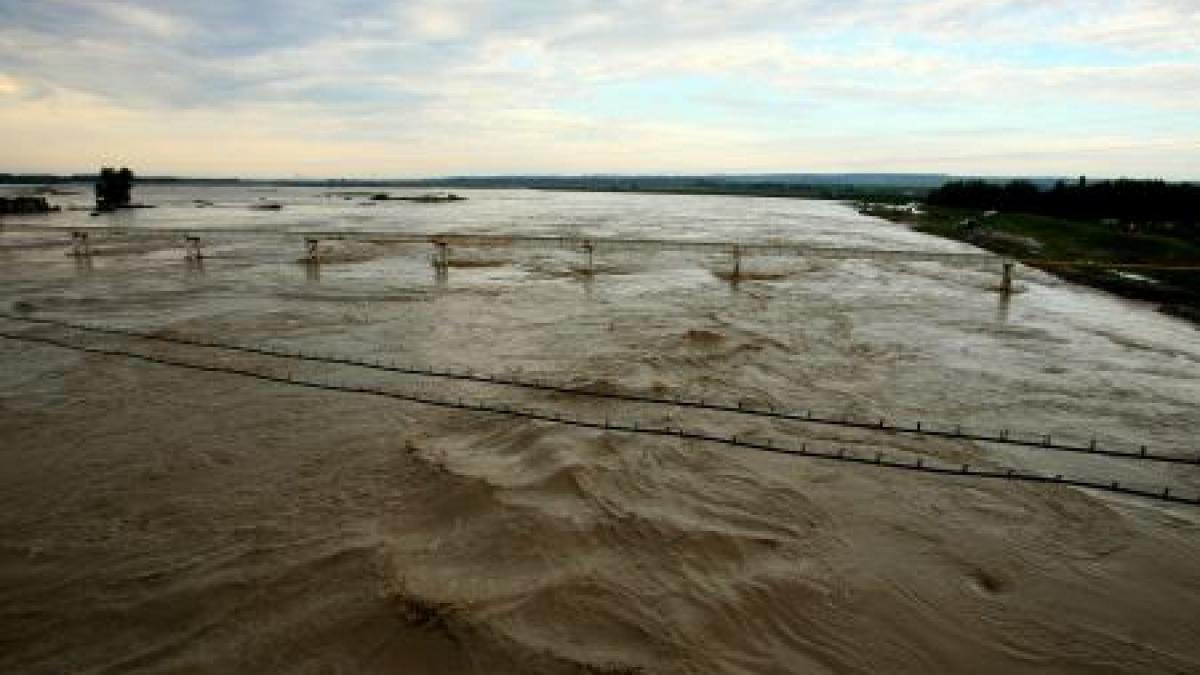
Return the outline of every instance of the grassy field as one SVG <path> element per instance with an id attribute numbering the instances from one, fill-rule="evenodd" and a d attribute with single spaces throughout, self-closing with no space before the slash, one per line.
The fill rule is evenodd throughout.
<path id="1" fill-rule="evenodd" d="M 1035 260 L 1031 264 L 1067 280 L 1102 289 L 1121 296 L 1158 303 L 1162 311 L 1200 322 L 1200 270 L 1137 270 L 1117 271 L 1104 267 L 1105 263 L 1200 266 L 1200 243 L 1167 235 L 1130 232 L 1120 226 L 1089 221 L 1068 220 L 1037 215 L 1000 213 L 986 216 L 978 211 L 933 207 L 927 207 L 916 214 L 877 204 L 860 204 L 860 210 L 867 214 L 910 224 L 919 231 L 970 243 L 1001 254 Z M 1052 263 L 1068 261 L 1091 261 L 1092 266 L 1062 267 Z M 977 224 L 973 227 L 962 226 L 968 218 Z"/>

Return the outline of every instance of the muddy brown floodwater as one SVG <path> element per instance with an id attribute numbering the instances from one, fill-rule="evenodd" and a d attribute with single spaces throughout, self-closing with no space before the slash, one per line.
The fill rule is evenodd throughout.
<path id="1" fill-rule="evenodd" d="M 1200 673 L 1200 508 L 1059 485 L 948 477 L 766 454 L 708 443 L 592 429 L 301 387 L 0 338 L 0 671 L 15 673 Z M 328 244 L 320 271 L 300 266 L 301 238 L 208 236 L 203 265 L 186 264 L 176 238 L 97 238 L 91 260 L 69 259 L 66 234 L 15 232 L 13 228 L 74 226 L 307 228 L 793 241 L 934 251 L 969 250 L 822 201 L 492 191 L 455 204 L 363 203 L 310 189 L 143 188 L 138 198 L 160 208 L 91 218 L 81 212 L 6 218 L 0 233 L 0 313 L 552 381 L 601 391 L 695 398 L 984 430 L 1011 429 L 1176 455 L 1196 454 L 1200 332 L 1150 309 L 1021 268 L 1013 297 L 998 295 L 999 270 L 927 262 L 745 259 L 743 280 L 730 284 L 728 256 L 683 252 L 598 253 L 591 277 L 578 250 L 455 249 L 447 275 L 434 275 L 427 246 Z M 2 332 L 225 368 L 604 418 L 986 467 L 1011 467 L 1200 495 L 1200 467 L 859 430 L 379 371 L 1 319 Z M 262 197 L 284 204 L 282 212 L 247 209 Z"/>

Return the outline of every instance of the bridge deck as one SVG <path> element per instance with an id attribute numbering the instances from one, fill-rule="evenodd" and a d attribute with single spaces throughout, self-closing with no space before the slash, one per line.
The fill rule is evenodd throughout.
<path id="1" fill-rule="evenodd" d="M 828 246 L 804 242 L 786 241 L 718 241 L 714 240 L 530 235 L 503 235 L 480 233 L 403 233 L 392 230 L 315 230 L 298 227 L 281 229 L 217 227 L 203 228 L 139 228 L 104 226 L 70 228 L 6 226 L 0 225 L 0 233 L 45 234 L 60 234 L 65 237 L 77 232 L 115 237 L 170 238 L 217 236 L 272 237 L 311 240 L 343 240 L 390 244 L 443 244 L 453 247 L 494 247 L 607 251 L 690 251 L 746 255 L 832 259 L 871 259 L 964 264 L 997 264 L 1012 262 L 1044 267 L 1101 267 L 1109 269 L 1150 269 L 1200 270 L 1200 261 L 1172 263 L 1138 262 L 1117 263 L 1088 260 L 1055 260 L 1024 256 L 1004 256 L 990 252 L 910 250 Z"/>

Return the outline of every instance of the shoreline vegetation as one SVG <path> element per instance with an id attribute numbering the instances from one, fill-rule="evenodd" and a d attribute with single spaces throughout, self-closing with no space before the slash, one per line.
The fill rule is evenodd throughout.
<path id="1" fill-rule="evenodd" d="M 1160 311 L 1200 324 L 1200 269 L 1166 269 L 1200 265 L 1200 186 L 1149 181 L 1106 181 L 1091 183 L 1082 178 L 1076 184 L 1059 181 L 1047 190 L 1021 180 L 1003 184 L 978 181 L 955 181 L 930 192 L 922 202 L 903 205 L 863 199 L 856 204 L 861 213 L 912 226 L 917 231 L 965 242 L 996 253 L 1025 259 L 1028 264 L 1066 280 L 1102 290 L 1127 298 L 1155 303 Z M 1150 266 L 1136 271 L 1110 269 L 1105 263 Z M 1060 266 L 1057 261 L 1089 261 L 1087 266 Z"/>

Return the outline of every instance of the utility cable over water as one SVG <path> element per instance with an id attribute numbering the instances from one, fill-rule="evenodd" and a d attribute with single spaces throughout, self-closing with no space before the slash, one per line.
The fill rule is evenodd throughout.
<path id="1" fill-rule="evenodd" d="M 658 397 L 635 393 L 597 392 L 561 384 L 479 373 L 392 363 L 376 362 L 344 356 L 311 354 L 296 351 L 195 338 L 161 335 L 112 327 L 5 313 L 0 313 L 0 319 L 27 323 L 62 327 L 76 330 L 185 345 L 228 350 L 274 357 L 335 365 L 342 365 L 400 374 L 514 387 L 576 396 L 641 403 L 647 403 L 755 417 L 880 432 L 989 443 L 1053 452 L 1081 453 L 1113 458 L 1167 463 L 1200 465 L 1200 451 L 1190 456 L 1152 452 L 1144 444 L 1133 450 L 1103 447 L 1094 439 L 1082 445 L 1053 440 L 1052 434 L 1036 434 L 1006 430 L 991 434 L 966 430 L 960 425 L 929 426 L 919 421 L 912 425 L 890 423 L 886 420 L 866 421 L 802 411 L 755 408 L 742 403 L 730 404 L 707 401 Z"/>
<path id="2" fill-rule="evenodd" d="M 768 453 L 920 473 L 950 478 L 990 479 L 1077 487 L 1171 503 L 1200 506 L 1200 496 L 1188 497 L 1173 493 L 1169 487 L 1153 490 L 1122 485 L 1119 481 L 1092 481 L 1065 476 L 1025 472 L 1010 468 L 974 468 L 968 464 L 933 464 L 920 457 L 911 462 L 890 458 L 880 450 L 868 455 L 844 450 L 810 448 L 806 442 L 798 448 L 775 445 L 769 441 L 755 441 L 735 436 L 723 436 L 678 428 L 589 420 L 530 409 L 522 409 L 494 403 L 461 399 L 448 399 L 362 386 L 355 386 L 284 377 L 223 365 L 201 364 L 131 351 L 82 345 L 47 337 L 0 332 L 0 338 L 73 350 L 86 353 L 125 358 L 185 369 L 236 375 L 274 383 L 328 391 L 376 396 L 435 407 L 519 418 L 586 429 L 691 440 Z"/>

